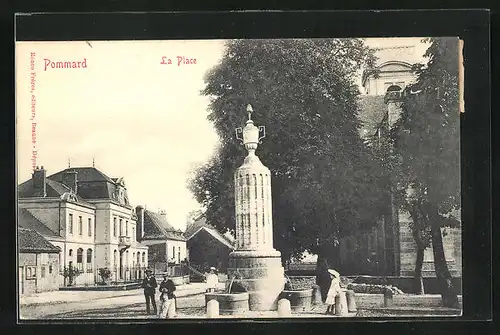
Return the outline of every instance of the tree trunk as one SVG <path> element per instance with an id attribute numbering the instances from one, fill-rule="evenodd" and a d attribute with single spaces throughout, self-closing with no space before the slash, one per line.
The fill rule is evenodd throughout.
<path id="1" fill-rule="evenodd" d="M 414 290 L 416 294 L 424 294 L 424 290 L 422 273 L 422 269 L 424 257 L 424 252 L 428 244 L 423 241 L 421 229 L 426 225 L 422 222 L 423 218 L 419 209 L 413 208 L 409 205 L 409 211 L 413 221 L 412 231 L 417 251 L 414 276 Z"/>
<path id="2" fill-rule="evenodd" d="M 439 221 L 434 218 L 431 226 L 432 242 L 434 261 L 435 273 L 440 287 L 442 298 L 443 307 L 459 308 L 458 298 L 453 286 L 451 277 L 445 257 L 441 231 Z"/>
<path id="3" fill-rule="evenodd" d="M 416 294 L 420 295 L 424 294 L 424 289 L 422 273 L 422 269 L 424 257 L 424 254 L 425 248 L 424 248 L 417 246 L 417 253 L 415 269 L 414 282 L 414 290 Z"/>

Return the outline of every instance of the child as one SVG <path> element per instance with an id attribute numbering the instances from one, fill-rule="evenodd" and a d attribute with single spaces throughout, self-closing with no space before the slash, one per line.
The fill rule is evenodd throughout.
<path id="1" fill-rule="evenodd" d="M 340 287 L 340 275 L 337 271 L 330 269 L 328 271 L 332 279 L 329 290 L 328 291 L 326 300 L 326 304 L 328 305 L 327 309 L 326 314 L 335 314 L 335 298 L 339 293 L 341 288 Z"/>

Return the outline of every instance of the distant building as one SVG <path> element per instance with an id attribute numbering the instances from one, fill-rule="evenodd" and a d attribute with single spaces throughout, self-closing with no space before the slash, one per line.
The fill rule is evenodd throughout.
<path id="1" fill-rule="evenodd" d="M 204 214 L 200 213 L 188 225 L 184 234 L 187 240 L 187 245 L 189 256 L 189 261 L 191 266 L 202 272 L 208 271 L 211 266 L 216 267 L 221 272 L 225 273 L 228 265 L 228 256 L 234 249 L 234 238 L 230 233 L 222 234 L 214 227 L 208 224 Z"/>
<path id="2" fill-rule="evenodd" d="M 18 233 L 19 263 L 19 294 L 24 295 L 46 291 L 59 290 L 59 255 L 61 251 L 59 247 L 56 247 L 35 231 L 30 229 L 19 228 Z"/>
<path id="3" fill-rule="evenodd" d="M 136 215 L 128 200 L 127 190 L 123 178 L 110 178 L 94 167 L 79 167 L 66 169 L 47 177 L 45 169 L 41 167 L 34 171 L 31 179 L 18 186 L 18 226 L 35 230 L 56 246 L 62 248 L 59 261 L 61 275 L 65 267 L 72 266 L 80 270 L 81 274 L 76 278 L 75 285 L 92 285 L 101 280 L 98 275 L 98 268 L 109 268 L 113 274 L 113 281 L 121 282 L 135 280 L 141 277 L 147 264 L 147 247 L 136 241 Z"/>
<path id="4" fill-rule="evenodd" d="M 414 276 L 416 257 L 416 248 L 410 228 L 411 218 L 409 214 L 396 208 L 395 204 L 388 204 L 390 214 L 378 217 L 375 227 L 368 231 L 340 239 L 340 267 L 341 273 L 352 274 L 364 274 L 392 276 Z M 376 140 L 388 135 L 388 131 L 400 117 L 402 91 L 417 78 L 411 69 L 413 64 L 422 60 L 422 55 L 415 52 L 417 45 L 397 45 L 377 49 L 376 54 L 379 58 L 379 62 L 374 71 L 364 71 L 362 78 L 363 91 L 359 103 L 359 117 L 362 122 L 361 136 L 366 139 Z M 448 228 L 443 237 L 446 257 L 450 271 L 454 277 L 461 277 L 462 270 L 461 259 L 461 228 Z M 423 277 L 435 277 L 432 247 L 427 247 L 424 256 Z M 461 212 L 457 211 L 450 214 L 450 218 L 454 219 L 459 225 Z"/>
<path id="5" fill-rule="evenodd" d="M 149 246 L 149 264 L 154 267 L 156 272 L 166 272 L 169 265 L 178 265 L 187 258 L 186 241 L 182 231 L 175 228 L 168 223 L 165 212 L 158 213 L 148 210 L 141 206 L 136 206 L 136 212 L 138 217 L 137 226 L 137 239 L 144 245 Z"/>

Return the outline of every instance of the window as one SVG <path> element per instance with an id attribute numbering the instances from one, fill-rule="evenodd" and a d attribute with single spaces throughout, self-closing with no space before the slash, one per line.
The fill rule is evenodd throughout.
<path id="1" fill-rule="evenodd" d="M 135 241 L 135 229 L 136 228 L 132 227 L 132 237 L 131 235 L 133 241 L 134 239 Z"/>
<path id="2" fill-rule="evenodd" d="M 171 247 L 173 248 L 172 251 L 173 251 L 172 254 L 171 258 L 175 261 L 175 246 Z"/>
<path id="3" fill-rule="evenodd" d="M 126 221 L 125 226 L 125 231 L 126 229 L 125 235 L 128 236 L 129 236 L 128 233 L 128 221 Z"/>
<path id="4" fill-rule="evenodd" d="M 86 264 L 87 272 L 92 272 L 92 249 L 88 248 L 87 251 Z"/>
<path id="5" fill-rule="evenodd" d="M 117 250 L 114 250 L 113 257 L 113 264 L 116 269 L 117 261 Z"/>
<path id="6" fill-rule="evenodd" d="M 137 255 L 137 264 L 141 263 L 140 262 L 140 252 L 138 252 Z"/>
<path id="7" fill-rule="evenodd" d="M 114 217 L 113 220 L 113 236 L 116 237 L 117 235 L 117 228 L 116 217 Z"/>
<path id="8" fill-rule="evenodd" d="M 73 234 L 73 214 L 69 214 L 68 230 L 69 234 Z"/>
<path id="9" fill-rule="evenodd" d="M 49 274 L 52 274 L 53 268 L 52 264 L 50 265 L 49 266 Z"/>
<path id="10" fill-rule="evenodd" d="M 69 255 L 70 257 L 73 256 L 73 250 L 71 249 L 69 249 Z"/>
<path id="11" fill-rule="evenodd" d="M 119 221 L 119 232 L 120 236 L 123 236 L 123 221 L 121 218 Z"/>
<path id="12" fill-rule="evenodd" d="M 92 236 L 92 220 L 90 217 L 88 220 L 88 236 Z"/>
<path id="13" fill-rule="evenodd" d="M 81 271 L 83 271 L 83 249 L 81 248 L 80 247 L 77 251 L 77 269 Z"/>
<path id="14" fill-rule="evenodd" d="M 145 263 L 145 252 L 143 252 L 142 255 L 142 263 Z"/>
<path id="15" fill-rule="evenodd" d="M 82 234 L 83 236 L 83 227 L 82 216 L 79 216 L 79 225 L 78 227 L 80 237 Z"/>
<path id="16" fill-rule="evenodd" d="M 36 266 L 26 266 L 26 279 L 35 279 L 36 277 Z"/>
<path id="17" fill-rule="evenodd" d="M 179 245 L 178 250 L 178 261 L 180 264 L 181 256 L 181 249 Z"/>
<path id="18" fill-rule="evenodd" d="M 45 278 L 46 274 L 46 268 L 45 266 L 41 266 L 41 278 Z"/>

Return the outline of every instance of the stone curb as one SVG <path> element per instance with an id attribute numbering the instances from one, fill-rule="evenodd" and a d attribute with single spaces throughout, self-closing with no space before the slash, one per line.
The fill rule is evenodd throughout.
<path id="1" fill-rule="evenodd" d="M 70 303 L 87 302 L 98 300 L 117 298 L 130 296 L 134 296 L 134 294 L 119 294 L 121 295 L 116 295 L 108 297 L 102 297 L 90 299 L 72 300 L 61 300 L 41 302 L 27 303 L 20 303 L 18 307 L 34 307 L 58 304 Z M 179 298 L 196 296 L 205 293 L 205 289 L 193 289 L 191 290 L 187 288 L 186 289 L 182 289 L 178 291 L 177 296 Z M 131 292 L 130 290 L 126 292 Z M 184 291 L 185 293 L 180 293 Z M 190 291 L 192 292 L 185 292 Z"/>

